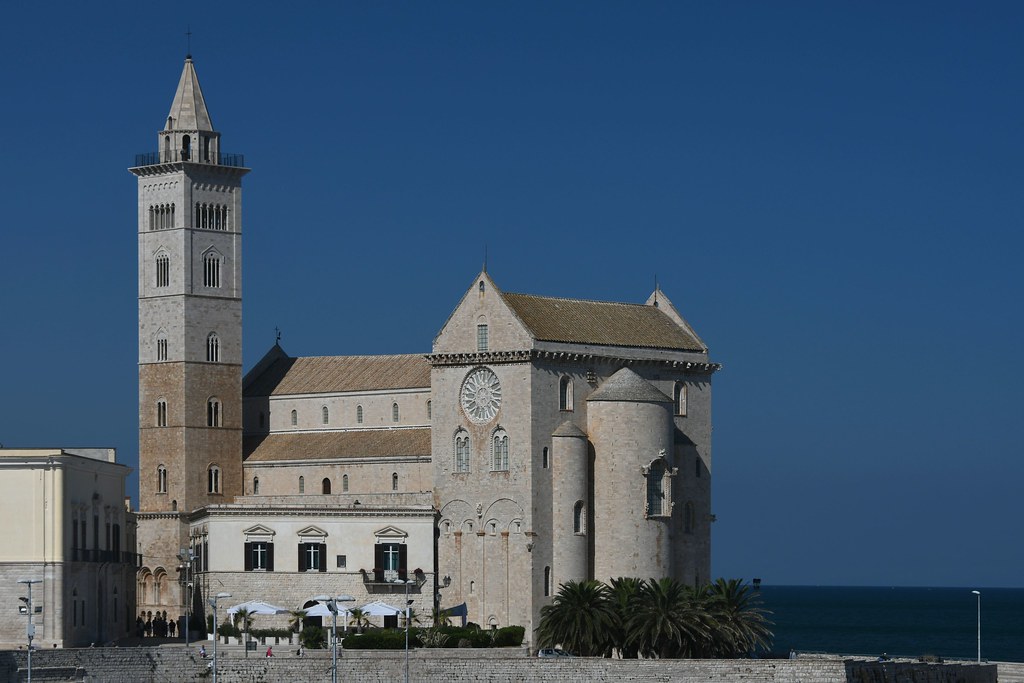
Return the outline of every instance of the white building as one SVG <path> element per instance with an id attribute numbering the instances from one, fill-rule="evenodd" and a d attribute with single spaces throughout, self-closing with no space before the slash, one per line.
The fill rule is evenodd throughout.
<path id="1" fill-rule="evenodd" d="M 135 625 L 135 520 L 126 507 L 125 481 L 130 469 L 116 462 L 114 449 L 22 449 L 0 448 L 0 517 L 9 521 L 11 531 L 0 549 L 0 604 L 7 614 L 0 621 L 0 647 L 25 646 L 28 615 L 18 612 L 29 592 L 21 580 L 40 580 L 32 586 L 36 646 L 42 647 L 71 647 L 105 643 L 131 634 Z"/>

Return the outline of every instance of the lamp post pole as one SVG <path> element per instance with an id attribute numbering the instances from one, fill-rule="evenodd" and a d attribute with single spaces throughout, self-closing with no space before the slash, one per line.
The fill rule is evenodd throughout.
<path id="1" fill-rule="evenodd" d="M 186 601 L 184 613 L 185 627 L 185 640 L 186 650 L 189 646 L 189 620 L 191 608 L 192 596 L 191 565 L 194 559 L 194 555 L 191 549 L 181 548 L 177 559 L 183 562 L 185 578 L 184 586 L 185 600 Z"/>
<path id="2" fill-rule="evenodd" d="M 231 597 L 231 594 L 226 592 L 222 592 L 216 594 L 209 602 L 213 609 L 214 623 L 214 630 L 213 665 L 213 683 L 216 683 L 217 679 L 217 645 L 218 637 L 217 630 L 218 626 L 217 611 L 217 605 L 219 600 L 223 598 Z"/>
<path id="3" fill-rule="evenodd" d="M 328 603 L 328 608 L 332 614 L 332 683 L 337 683 L 337 661 L 338 657 L 337 644 L 337 628 L 338 602 L 355 602 L 355 597 L 346 594 L 345 595 L 335 596 L 321 595 L 314 597 L 314 600 Z"/>
<path id="4" fill-rule="evenodd" d="M 31 683 L 32 677 L 32 643 L 35 634 L 35 630 L 33 620 L 33 614 L 32 585 L 43 582 L 39 579 L 22 579 L 17 582 L 27 585 L 28 594 L 27 597 L 22 599 L 26 602 L 27 612 L 27 621 L 26 632 L 28 643 L 28 660 L 27 664 L 28 672 L 28 683 Z"/>
<path id="5" fill-rule="evenodd" d="M 977 663 L 981 664 L 981 625 L 980 602 L 980 591 L 973 589 L 972 593 L 977 596 Z"/>
<path id="6" fill-rule="evenodd" d="M 411 601 L 409 598 L 409 584 L 413 583 L 415 579 L 395 579 L 392 583 L 401 583 L 405 585 L 405 597 L 406 601 L 405 610 L 405 683 L 409 683 L 410 677 L 409 654 L 409 632 L 410 610 Z"/>

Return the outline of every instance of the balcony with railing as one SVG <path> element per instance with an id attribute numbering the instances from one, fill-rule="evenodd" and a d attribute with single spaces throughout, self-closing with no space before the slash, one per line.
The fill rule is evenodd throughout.
<path id="1" fill-rule="evenodd" d="M 141 567 L 141 554 L 123 551 L 73 548 L 71 552 L 71 560 L 75 562 L 102 563 L 110 563 L 129 564 L 137 568 Z"/>
<path id="2" fill-rule="evenodd" d="M 152 152 L 135 154 L 135 162 L 133 167 L 140 167 L 171 163 L 185 162 L 192 163 L 244 168 L 244 155 L 240 154 L 219 153 L 215 154 L 211 153 L 207 154 L 199 153 L 188 150 L 169 150 L 162 152 Z"/>

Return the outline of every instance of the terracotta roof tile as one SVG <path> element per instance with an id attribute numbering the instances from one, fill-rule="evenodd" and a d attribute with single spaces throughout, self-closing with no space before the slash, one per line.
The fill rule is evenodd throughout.
<path id="1" fill-rule="evenodd" d="M 315 432 L 274 434 L 244 437 L 243 450 L 247 462 L 311 459 L 334 459 L 366 457 L 413 456 L 429 456 L 431 452 L 431 430 L 427 428 L 411 428 L 407 429 L 381 429 L 335 432 Z"/>
<path id="2" fill-rule="evenodd" d="M 422 354 L 404 354 L 398 355 L 364 356 L 331 356 L 288 358 L 279 358 L 245 389 L 246 396 L 259 396 L 421 388 L 430 388 L 430 365 Z"/>
<path id="3" fill-rule="evenodd" d="M 655 306 L 646 305 L 553 298 L 521 294 L 503 293 L 504 299 L 537 340 L 543 341 L 703 351 L 702 345 L 667 315 Z"/>

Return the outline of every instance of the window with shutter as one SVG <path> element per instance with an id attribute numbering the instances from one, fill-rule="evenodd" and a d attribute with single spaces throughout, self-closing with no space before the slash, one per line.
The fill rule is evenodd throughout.
<path id="1" fill-rule="evenodd" d="M 244 545 L 244 571 L 252 571 L 253 567 L 252 558 L 252 548 L 253 544 L 247 541 Z"/>

